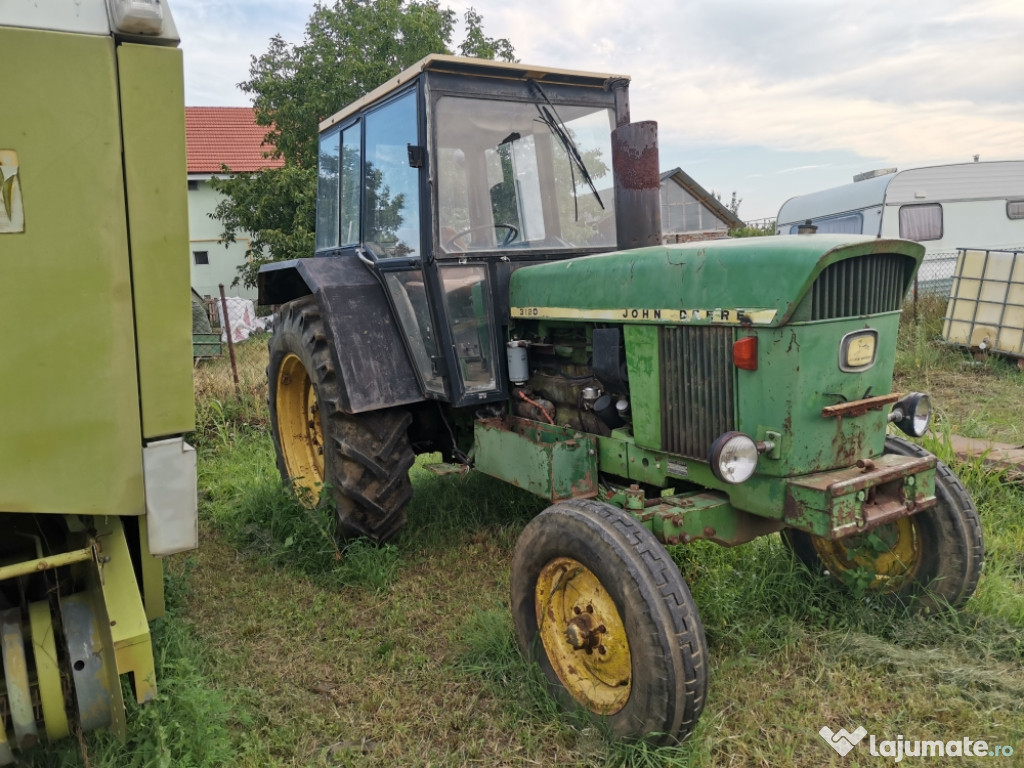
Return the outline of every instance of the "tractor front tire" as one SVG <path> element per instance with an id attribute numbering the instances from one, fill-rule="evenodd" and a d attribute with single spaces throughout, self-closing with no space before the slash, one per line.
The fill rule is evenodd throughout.
<path id="1" fill-rule="evenodd" d="M 569 500 L 551 506 L 527 524 L 516 545 L 511 568 L 512 611 L 519 646 L 525 657 L 538 662 L 556 699 L 566 707 L 581 706 L 620 739 L 643 739 L 655 744 L 676 744 L 691 733 L 703 708 L 707 686 L 707 649 L 703 628 L 686 583 L 662 545 L 637 520 L 619 509 L 597 501 Z"/>
<path id="2" fill-rule="evenodd" d="M 395 535 L 405 523 L 405 508 L 412 494 L 408 472 L 415 459 L 407 433 L 412 417 L 403 409 L 388 409 L 360 414 L 346 414 L 340 409 L 341 389 L 333 363 L 321 314 L 313 296 L 308 296 L 292 301 L 280 309 L 269 345 L 270 361 L 267 369 L 269 410 L 279 472 L 305 506 L 312 508 L 320 502 L 325 486 L 336 511 L 336 536 L 341 540 L 363 536 L 380 543 Z"/>
<path id="3" fill-rule="evenodd" d="M 960 609 L 975 591 L 979 581 L 983 562 L 983 538 L 977 509 L 964 486 L 948 466 L 939 460 L 936 469 L 935 493 L 937 501 L 933 507 L 882 526 L 870 532 L 832 541 L 793 529 L 782 531 L 783 541 L 800 561 L 813 572 L 826 572 L 841 583 L 865 587 L 867 591 L 887 595 L 921 613 L 931 613 L 947 607 Z M 926 450 L 902 438 L 889 436 L 884 447 L 887 454 L 917 457 L 929 455 Z"/>

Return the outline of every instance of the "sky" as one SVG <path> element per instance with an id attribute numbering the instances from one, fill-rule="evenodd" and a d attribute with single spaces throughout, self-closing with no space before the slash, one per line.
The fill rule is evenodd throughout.
<path id="1" fill-rule="evenodd" d="M 958 162 L 1024 159 L 1024 2 L 1013 0 L 865 0 L 855 3 L 813 0 L 474 0 L 470 3 L 440 0 L 461 15 L 470 4 L 483 16 L 485 34 L 510 39 L 520 62 L 630 76 L 631 119 L 658 121 L 662 170 L 679 167 L 727 203 L 736 191 L 743 220 L 773 217 L 787 198 L 850 182 L 856 173 L 882 168 L 907 168 Z M 190 106 L 244 106 L 250 99 L 236 85 L 247 78 L 252 56 L 264 53 L 273 34 L 292 44 L 301 43 L 313 0 L 172 0 L 171 6 L 185 55 L 186 103 Z"/>

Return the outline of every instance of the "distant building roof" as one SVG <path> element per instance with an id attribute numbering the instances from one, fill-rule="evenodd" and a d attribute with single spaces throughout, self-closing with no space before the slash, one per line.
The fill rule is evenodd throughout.
<path id="1" fill-rule="evenodd" d="M 262 143 L 268 128 L 256 124 L 253 109 L 248 107 L 186 107 L 187 173 L 220 173 L 222 164 L 234 172 L 250 172 L 265 168 L 276 168 L 284 165 L 284 159 L 264 156 L 273 148 Z"/>
<path id="2" fill-rule="evenodd" d="M 730 228 L 739 228 L 744 226 L 743 221 L 706 190 L 690 176 L 677 167 L 671 170 L 661 173 L 660 177 L 661 183 L 671 179 L 685 189 L 690 195 L 701 203 Z"/>

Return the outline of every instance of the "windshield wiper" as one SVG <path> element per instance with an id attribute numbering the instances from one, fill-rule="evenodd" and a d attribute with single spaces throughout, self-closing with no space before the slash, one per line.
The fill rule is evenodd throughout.
<path id="1" fill-rule="evenodd" d="M 578 169 L 583 179 L 589 187 L 601 209 L 605 210 L 604 204 L 589 172 L 586 167 L 581 154 L 568 129 L 557 114 L 557 110 L 536 81 L 530 79 L 530 83 L 536 90 L 547 105 L 535 104 L 541 120 L 559 140 L 570 160 L 570 172 L 574 198 L 575 218 L 578 222 L 578 205 L 575 176 L 573 169 L 574 164 Z"/>

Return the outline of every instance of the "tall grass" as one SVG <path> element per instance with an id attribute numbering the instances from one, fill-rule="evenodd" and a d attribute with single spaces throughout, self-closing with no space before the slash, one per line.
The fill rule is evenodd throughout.
<path id="1" fill-rule="evenodd" d="M 239 692 L 210 685 L 206 672 L 209 661 L 208 654 L 184 615 L 183 597 L 189 590 L 188 567 L 167 575 L 165 580 L 168 614 L 151 626 L 158 688 L 156 700 L 142 707 L 138 706 L 127 683 L 123 686 L 129 729 L 124 744 L 107 731 L 92 732 L 77 740 L 69 739 L 25 752 L 19 764 L 36 768 L 78 768 L 83 765 L 95 768 L 208 768 L 234 765 L 239 760 L 257 762 L 268 758 L 264 746 L 246 736 L 253 721 L 244 708 L 239 707 Z"/>
<path id="2" fill-rule="evenodd" d="M 266 367 L 267 361 L 266 350 L 267 334 L 257 334 L 236 346 L 238 385 L 236 389 L 227 354 L 220 358 L 203 358 L 195 362 L 193 375 L 196 409 L 196 429 L 190 436 L 191 442 L 199 448 L 224 449 L 230 447 L 238 436 L 246 436 L 265 431 L 268 425 Z"/>
<path id="3" fill-rule="evenodd" d="M 110 732 L 100 731 L 46 745 L 23 753 L 20 764 L 42 768 L 75 768 L 84 765 L 94 768 L 211 768 L 247 762 L 270 764 L 266 747 L 248 736 L 253 721 L 236 689 L 211 685 L 208 676 L 210 656 L 187 617 L 186 597 L 191 591 L 191 558 L 177 558 L 179 562 L 165 573 L 167 614 L 150 625 L 159 695 L 156 700 L 140 708 L 126 682 L 124 692 L 129 728 L 126 743 L 119 742 Z M 196 397 L 196 430 L 187 437 L 200 451 L 201 492 L 204 511 L 214 490 L 208 470 L 221 456 L 234 455 L 236 462 L 249 464 L 251 446 L 267 435 L 265 360 L 266 337 L 250 340 L 238 346 L 239 392 L 235 387 L 226 359 L 197 360 L 193 375 Z"/>
<path id="4" fill-rule="evenodd" d="M 712 663 L 709 701 L 694 736 L 682 747 L 662 748 L 613 741 L 585 714 L 558 710 L 540 673 L 519 655 L 507 603 L 509 554 L 524 523 L 545 504 L 518 490 L 483 476 L 435 477 L 416 462 L 408 525 L 390 546 L 336 548 L 327 534 L 333 523 L 328 513 L 303 508 L 280 485 L 264 420 L 242 403 L 243 417 L 232 419 L 214 406 L 206 423 L 202 475 L 206 521 L 257 574 L 273 568 L 290 589 L 313 595 L 315 640 L 302 629 L 307 619 L 293 617 L 288 627 L 297 644 L 338 644 L 363 688 L 332 709 L 346 726 L 340 742 L 308 745 L 287 725 L 298 716 L 330 730 L 331 716 L 314 703 L 252 704 L 267 724 L 261 734 L 284 764 L 457 765 L 472 763 L 620 766 L 819 765 L 833 758 L 816 734 L 822 724 L 853 727 L 859 723 L 880 734 L 997 736 L 1006 744 L 1024 740 L 1024 718 L 1012 704 L 1024 691 L 1024 522 L 1019 514 L 1022 491 L 976 462 L 957 463 L 948 436 L 969 420 L 971 400 L 956 396 L 965 379 L 978 377 L 979 362 L 941 342 L 941 306 L 935 302 L 904 321 L 898 346 L 898 387 L 931 391 L 941 411 L 936 431 L 924 444 L 955 468 L 977 501 L 985 531 L 988 557 L 980 588 L 965 610 L 924 619 L 881 599 L 854 596 L 832 580 L 796 564 L 776 535 L 731 550 L 703 543 L 669 548 L 700 606 Z M 999 360 L 981 361 L 988 383 L 1014 391 L 1017 373 Z M 315 617 L 324 610 L 343 614 L 343 628 L 325 632 Z M 238 599 L 276 603 L 286 598 L 262 580 L 260 594 Z M 253 672 L 249 685 L 275 687 L 276 676 Z M 870 765 L 873 758 L 854 752 L 844 765 Z M 234 653 L 224 651 L 226 668 L 238 669 Z M 296 655 L 320 657 L 317 645 Z M 249 630 L 242 629 L 239 644 L 248 644 Z"/>
<path id="5" fill-rule="evenodd" d="M 411 473 L 415 492 L 405 529 L 388 546 L 334 543 L 330 511 L 304 508 L 280 482 L 267 425 L 264 339 L 239 346 L 243 394 L 236 396 L 225 360 L 202 363 L 196 374 L 203 545 L 194 556 L 172 568 L 170 615 L 155 626 L 162 699 L 131 714 L 132 729 L 127 749 L 103 734 L 85 740 L 91 766 L 279 766 L 504 765 L 603 766 L 872 766 L 879 761 L 860 748 L 841 760 L 817 736 L 820 726 L 864 727 L 881 738 L 954 738 L 965 735 L 1024 747 L 1024 525 L 1022 488 L 987 470 L 980 460 L 959 463 L 948 438 L 967 424 L 992 437 L 1008 434 L 1015 408 L 992 409 L 986 422 L 964 390 L 982 375 L 990 401 L 1016 396 L 1021 383 L 1015 369 L 997 360 L 979 361 L 941 342 L 941 308 L 919 307 L 918 318 L 905 318 L 899 339 L 898 388 L 930 391 L 941 412 L 938 428 L 923 444 L 956 469 L 977 502 L 986 537 L 987 560 L 979 590 L 964 611 L 924 619 L 869 596 L 854 597 L 836 583 L 795 563 L 776 535 L 731 550 L 704 543 L 668 548 L 693 592 L 707 635 L 711 667 L 709 699 L 693 737 L 682 747 L 662 748 L 613 741 L 585 714 L 558 709 L 540 672 L 518 654 L 508 605 L 509 559 L 520 530 L 544 503 L 510 486 L 477 474 L 437 478 L 423 468 L 433 457 L 421 457 Z M 35 753 L 33 765 L 74 765 L 79 752 L 74 745 Z"/>
<path id="6" fill-rule="evenodd" d="M 921 298 L 915 309 L 909 303 L 905 308 L 898 337 L 894 387 L 901 391 L 915 390 L 929 392 L 932 396 L 939 427 L 967 437 L 988 439 L 1010 443 L 1024 443 L 1024 426 L 1019 417 L 1019 405 L 1024 399 L 1024 372 L 1018 369 L 1016 359 L 1002 355 L 977 353 L 945 342 L 943 332 L 946 300 L 935 296 Z"/>

